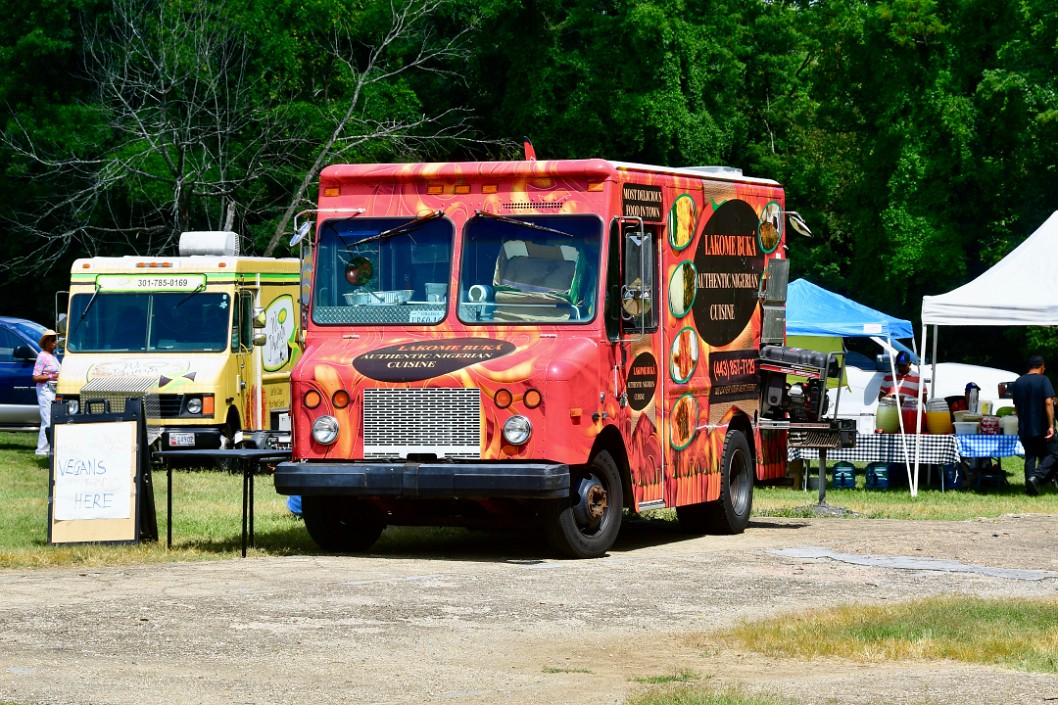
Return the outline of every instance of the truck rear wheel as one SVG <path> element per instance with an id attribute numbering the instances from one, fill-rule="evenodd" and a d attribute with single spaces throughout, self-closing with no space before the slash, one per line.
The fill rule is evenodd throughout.
<path id="1" fill-rule="evenodd" d="M 619 471 L 615 462 L 608 452 L 600 451 L 587 465 L 571 470 L 570 498 L 548 502 L 544 515 L 544 533 L 551 546 L 562 555 L 574 558 L 590 558 L 602 556 L 613 544 L 620 528 L 623 506 L 623 490 Z"/>
<path id="2" fill-rule="evenodd" d="M 310 537 L 325 551 L 337 553 L 350 553 L 366 551 L 376 542 L 386 525 L 379 510 L 371 504 L 348 497 L 308 495 L 302 497 L 302 516 Z"/>
<path id="3" fill-rule="evenodd" d="M 677 518 L 684 529 L 692 533 L 738 534 L 743 532 L 748 524 L 751 511 L 754 477 L 754 462 L 747 439 L 741 431 L 729 430 L 725 440 L 721 471 L 721 491 L 718 501 L 676 507 Z"/>

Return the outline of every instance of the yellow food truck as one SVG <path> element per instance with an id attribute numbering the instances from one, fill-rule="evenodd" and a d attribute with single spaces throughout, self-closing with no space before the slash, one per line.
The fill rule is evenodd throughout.
<path id="1" fill-rule="evenodd" d="M 149 442 L 163 449 L 230 447 L 237 433 L 244 430 L 290 430 L 290 373 L 298 356 L 299 260 L 239 256 L 238 236 L 231 232 L 186 232 L 181 237 L 179 257 L 98 257 L 76 260 L 72 266 L 68 312 L 64 325 L 66 351 L 56 393 L 69 414 L 100 410 L 123 411 L 128 397 L 144 398 Z"/>

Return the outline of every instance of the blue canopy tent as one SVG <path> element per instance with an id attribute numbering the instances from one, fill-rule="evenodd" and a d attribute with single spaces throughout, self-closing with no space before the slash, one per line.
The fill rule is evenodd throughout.
<path id="1" fill-rule="evenodd" d="M 910 321 L 891 316 L 824 289 L 803 279 L 797 279 L 789 284 L 787 299 L 787 336 L 800 336 L 877 337 L 887 339 L 914 339 L 914 332 Z"/>
<path id="2" fill-rule="evenodd" d="M 896 375 L 894 354 L 897 347 L 893 342 L 900 339 L 915 339 L 911 322 L 878 311 L 802 279 L 789 283 L 787 295 L 787 345 L 825 352 L 844 351 L 843 337 L 869 337 L 889 351 L 889 364 L 894 379 Z M 912 459 L 905 435 L 903 435 L 904 456 L 907 463 L 909 482 L 914 492 L 917 488 L 912 479 Z M 903 417 L 899 416 L 900 426 L 903 434 Z M 842 385 L 848 385 L 843 373 Z M 913 359 L 917 358 L 912 351 Z"/>

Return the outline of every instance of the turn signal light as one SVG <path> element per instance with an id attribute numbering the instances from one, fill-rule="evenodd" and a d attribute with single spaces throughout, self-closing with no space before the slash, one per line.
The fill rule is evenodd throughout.
<path id="1" fill-rule="evenodd" d="M 527 408 L 534 409 L 538 407 L 542 402 L 542 396 L 538 389 L 532 388 L 525 392 L 523 401 Z"/>
<path id="2" fill-rule="evenodd" d="M 311 390 L 306 392 L 303 398 L 305 406 L 310 409 L 316 409 L 322 402 L 322 396 L 315 390 Z"/>

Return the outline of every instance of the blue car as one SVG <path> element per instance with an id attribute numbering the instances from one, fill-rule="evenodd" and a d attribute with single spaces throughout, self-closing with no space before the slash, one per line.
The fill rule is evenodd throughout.
<path id="1" fill-rule="evenodd" d="M 46 327 L 31 321 L 9 317 L 0 317 L 0 431 L 38 431 L 40 419 L 35 384 L 32 379 L 32 372 L 39 349 L 39 341 Z"/>

